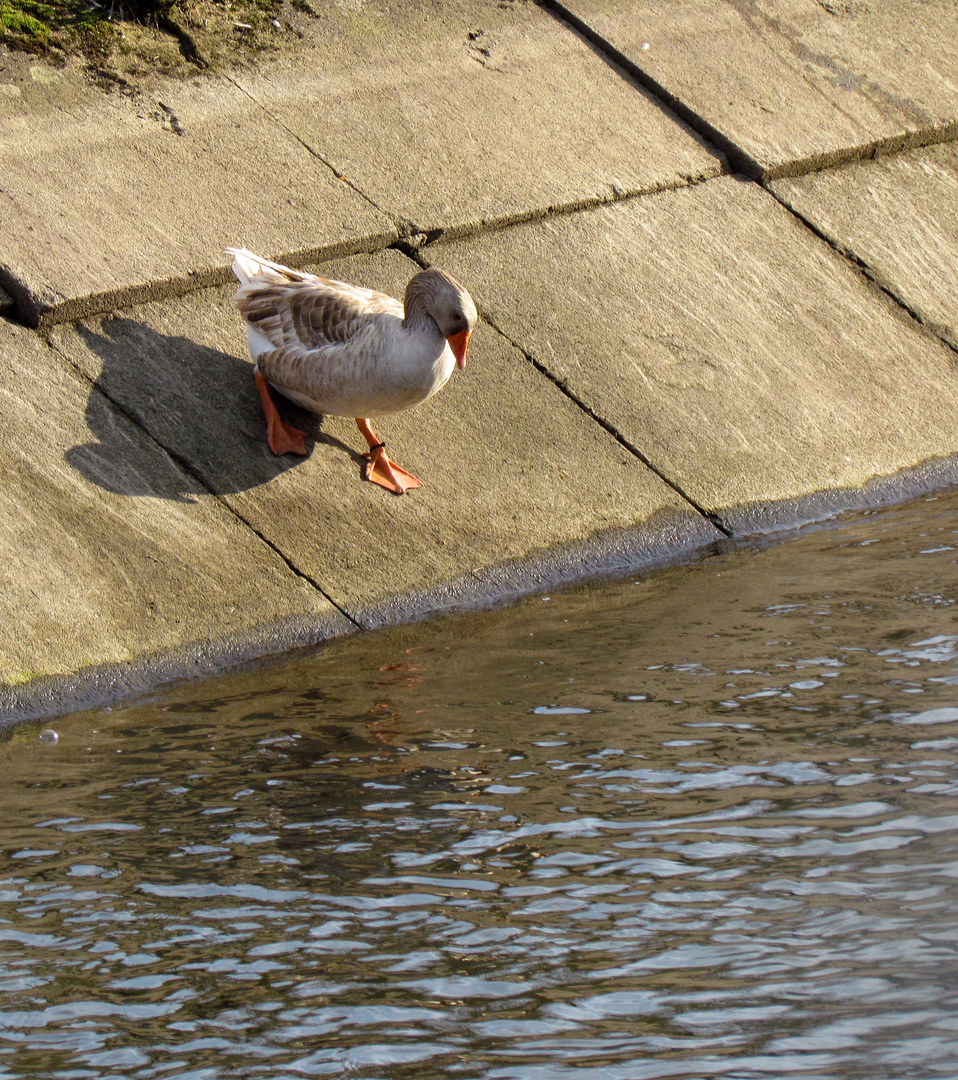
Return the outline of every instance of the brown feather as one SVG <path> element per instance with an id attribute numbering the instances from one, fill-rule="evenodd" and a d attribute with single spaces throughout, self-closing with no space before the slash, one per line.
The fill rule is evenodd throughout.
<path id="1" fill-rule="evenodd" d="M 345 297 L 334 289 L 316 288 L 328 284 L 320 278 L 302 282 L 279 281 L 269 282 L 261 280 L 242 288 L 237 297 L 237 305 L 244 318 L 251 323 L 278 348 L 298 344 L 307 349 L 318 349 L 329 345 L 346 343 L 372 315 L 387 313 L 402 316 L 402 306 L 390 297 L 380 294 Z"/>

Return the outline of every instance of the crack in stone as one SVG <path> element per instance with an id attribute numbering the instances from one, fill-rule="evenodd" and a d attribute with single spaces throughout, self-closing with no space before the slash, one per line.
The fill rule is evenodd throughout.
<path id="1" fill-rule="evenodd" d="M 53 343 L 46 342 L 68 366 L 89 386 L 92 392 L 97 393 L 152 443 L 157 447 L 187 475 L 215 499 L 224 510 L 272 551 L 294 576 L 306 582 L 338 612 L 358 629 L 367 628 L 332 598 L 314 578 L 300 568 L 272 541 L 258 529 L 241 513 L 209 485 L 202 475 L 187 458 L 168 447 L 142 424 L 139 418 L 116 399 L 79 367 Z"/>
<path id="2" fill-rule="evenodd" d="M 727 537 L 731 538 L 734 534 L 718 515 L 706 509 L 656 465 L 636 446 L 622 434 L 614 424 L 601 416 L 580 397 L 563 379 L 556 375 L 541 361 L 497 325 L 487 314 L 483 312 L 482 319 L 499 335 L 522 354 L 533 367 L 546 378 L 578 408 L 613 437 L 616 441 L 678 495 L 700 515 Z"/>

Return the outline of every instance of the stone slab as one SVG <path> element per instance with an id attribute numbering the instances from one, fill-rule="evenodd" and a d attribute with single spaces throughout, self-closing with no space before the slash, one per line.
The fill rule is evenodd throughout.
<path id="1" fill-rule="evenodd" d="M 152 655 L 195 647 L 194 653 L 230 638 L 244 640 L 278 623 L 306 620 L 315 637 L 328 637 L 354 628 L 317 590 L 288 568 L 284 561 L 106 399 L 31 331 L 0 322 L 0 714 L 4 715 L 16 687 L 35 679 L 70 675 L 91 666 L 132 664 Z M 219 662 L 226 663 L 230 649 L 222 647 Z"/>
<path id="2" fill-rule="evenodd" d="M 219 289 L 52 331 L 53 344 L 158 442 L 186 461 L 202 482 L 354 618 L 369 627 L 425 612 L 527 591 L 587 573 L 677 554 L 721 537 L 718 531 L 559 391 L 497 333 L 481 323 L 473 336 L 467 368 L 419 409 L 377 422 L 376 430 L 398 462 L 423 480 L 425 486 L 400 498 L 362 480 L 364 444 L 351 419 L 324 418 L 320 424 L 290 406 L 290 417 L 317 435 L 308 458 L 276 457 L 266 448 L 263 421 L 243 332 L 229 289 Z M 323 265 L 323 274 L 400 294 L 417 265 L 394 250 Z M 114 456 L 110 431 L 98 435 L 103 456 Z"/>
<path id="3" fill-rule="evenodd" d="M 870 275 L 921 317 L 923 321 L 958 349 L 958 144 L 946 144 L 878 158 L 839 169 L 772 183 L 773 191 L 838 246 L 866 266 Z"/>
<path id="4" fill-rule="evenodd" d="M 702 507 L 720 516 L 734 532 L 768 522 L 768 505 L 841 488 L 857 488 L 872 480 L 958 451 L 958 391 L 953 352 L 929 336 L 849 263 L 758 185 L 733 177 L 427 249 L 431 258 L 474 286 L 476 301 L 494 325 L 538 361 Z"/>
<path id="5" fill-rule="evenodd" d="M 616 0 L 565 0 L 564 8 L 746 155 L 751 162 L 737 166 L 764 178 L 798 173 L 861 156 L 877 146 L 893 147 L 954 136 L 958 127 L 958 82 L 955 78 L 955 50 L 958 39 L 958 6 L 950 0 L 863 2 L 859 0 L 646 0 L 624 4 Z"/>
<path id="6" fill-rule="evenodd" d="M 21 319 L 31 323 L 64 320 L 133 300 L 191 290 L 206 282 L 227 279 L 223 248 L 242 244 L 269 253 L 340 253 L 389 244 L 397 235 L 393 224 L 227 79 L 159 80 L 144 92 L 107 94 L 88 83 L 74 66 L 56 70 L 33 58 L 11 57 L 3 73 L 5 93 L 0 94 L 0 284 L 17 299 Z"/>
<path id="7" fill-rule="evenodd" d="M 687 182 L 719 173 L 722 159 L 561 22 L 530 2 L 421 0 L 415 4 L 327 5 L 301 48 L 276 61 L 232 74 L 237 84 L 391 217 L 427 232 L 442 229 L 451 232 Z"/>

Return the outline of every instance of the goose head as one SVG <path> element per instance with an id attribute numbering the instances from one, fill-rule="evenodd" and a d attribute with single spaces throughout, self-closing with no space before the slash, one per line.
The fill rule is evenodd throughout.
<path id="1" fill-rule="evenodd" d="M 448 343 L 459 368 L 465 368 L 467 344 L 478 318 L 476 307 L 469 293 L 448 274 L 437 268 L 430 268 L 415 275 L 407 285 L 404 305 L 407 322 L 420 321 L 425 316 L 432 320 Z"/>

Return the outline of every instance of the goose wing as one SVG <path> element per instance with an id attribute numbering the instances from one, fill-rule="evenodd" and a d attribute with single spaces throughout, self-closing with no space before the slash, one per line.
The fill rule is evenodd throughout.
<path id="1" fill-rule="evenodd" d="M 334 345 L 347 345 L 366 329 L 373 316 L 385 314 L 403 317 L 402 305 L 388 296 L 336 281 L 317 278 L 292 282 L 264 272 L 236 292 L 237 305 L 247 324 L 263 338 L 263 349 L 291 349 L 312 352 Z"/>

